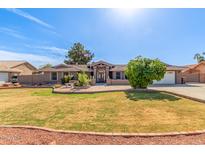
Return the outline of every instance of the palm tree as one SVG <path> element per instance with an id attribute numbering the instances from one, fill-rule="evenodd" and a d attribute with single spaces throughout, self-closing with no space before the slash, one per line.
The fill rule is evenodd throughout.
<path id="1" fill-rule="evenodd" d="M 205 61 L 205 57 L 203 56 L 205 56 L 205 52 L 202 52 L 202 54 L 198 53 L 197 52 L 194 56 L 194 59 L 197 60 L 198 63 L 202 62 L 200 61 Z"/>

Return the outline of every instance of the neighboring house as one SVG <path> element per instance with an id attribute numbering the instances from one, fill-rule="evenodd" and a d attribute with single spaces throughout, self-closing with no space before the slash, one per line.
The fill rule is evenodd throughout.
<path id="1" fill-rule="evenodd" d="M 71 75 L 73 80 L 77 79 L 77 73 L 82 71 L 87 73 L 90 77 L 94 86 L 97 83 L 105 83 L 109 85 L 117 85 L 128 84 L 128 81 L 125 74 L 126 65 L 116 65 L 103 61 L 98 61 L 88 65 L 71 65 L 63 64 L 57 65 L 53 67 L 41 69 L 38 71 L 42 74 L 44 74 L 44 81 L 46 81 L 50 83 L 59 83 L 61 82 L 61 78 L 65 75 Z M 167 71 L 163 79 L 159 81 L 154 81 L 154 84 L 171 84 L 182 83 L 182 78 L 181 71 L 186 68 L 184 67 L 175 66 L 171 65 L 167 65 Z"/>
<path id="2" fill-rule="evenodd" d="M 8 82 L 11 81 L 11 80 L 13 76 L 26 75 L 32 75 L 33 73 L 34 72 L 38 70 L 35 67 L 29 63 L 25 61 L 0 61 L 0 83 Z"/>
<path id="3" fill-rule="evenodd" d="M 196 82 L 205 83 L 205 61 L 203 61 L 197 64 L 191 65 L 187 65 L 187 68 L 183 70 L 182 71 L 183 77 L 186 83 L 187 82 Z"/>

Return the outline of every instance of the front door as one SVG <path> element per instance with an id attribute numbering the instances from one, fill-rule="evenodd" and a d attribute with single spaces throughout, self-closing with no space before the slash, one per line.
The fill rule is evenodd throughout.
<path id="1" fill-rule="evenodd" d="M 105 83 L 106 82 L 105 79 L 105 71 L 98 71 L 97 74 L 97 83 Z"/>

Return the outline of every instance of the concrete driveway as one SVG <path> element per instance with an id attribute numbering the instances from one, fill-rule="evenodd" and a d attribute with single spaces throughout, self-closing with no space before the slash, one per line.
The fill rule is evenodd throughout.
<path id="1" fill-rule="evenodd" d="M 193 98 L 200 101 L 205 102 L 205 84 L 191 83 L 190 84 L 176 85 L 170 85 L 164 86 L 166 85 L 160 86 L 155 86 L 149 87 L 149 89 L 160 90 L 169 92 L 181 95 L 186 96 L 189 98 Z"/>

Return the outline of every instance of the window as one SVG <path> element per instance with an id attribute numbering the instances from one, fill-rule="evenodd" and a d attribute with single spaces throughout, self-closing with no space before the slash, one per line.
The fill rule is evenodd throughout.
<path id="1" fill-rule="evenodd" d="M 121 79 L 121 72 L 116 72 L 116 79 Z"/>
<path id="2" fill-rule="evenodd" d="M 51 80 L 56 81 L 57 79 L 57 72 L 52 72 L 51 75 Z"/>

